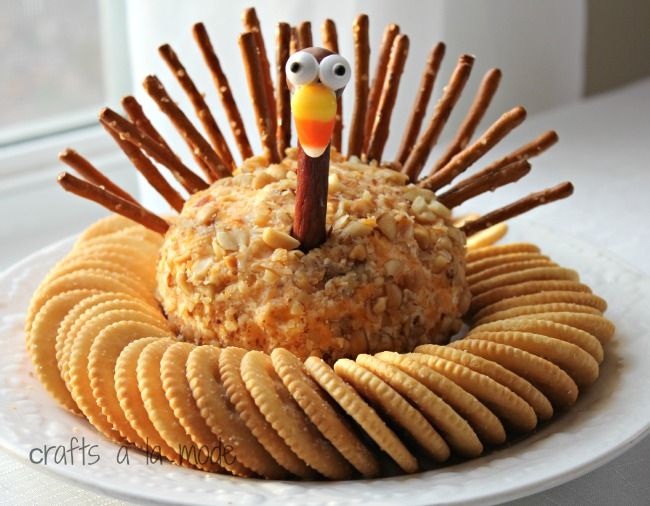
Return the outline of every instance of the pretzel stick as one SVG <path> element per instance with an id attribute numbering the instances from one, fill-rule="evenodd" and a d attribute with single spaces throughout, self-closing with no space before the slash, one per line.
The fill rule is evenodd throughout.
<path id="1" fill-rule="evenodd" d="M 412 150 L 420 130 L 432 92 L 439 69 L 445 53 L 445 44 L 439 41 L 431 50 L 424 69 L 411 113 L 407 122 L 406 127 L 396 159 L 399 163 L 404 164 Z"/>
<path id="2" fill-rule="evenodd" d="M 124 96 L 121 101 L 122 106 L 131 121 L 136 127 L 154 140 L 173 156 L 177 156 L 171 149 L 170 147 L 145 114 L 140 104 L 134 96 Z"/>
<path id="3" fill-rule="evenodd" d="M 164 219 L 153 213 L 147 210 L 138 204 L 124 199 L 108 191 L 102 187 L 85 181 L 63 171 L 57 178 L 57 181 L 64 190 L 86 199 L 91 200 L 112 211 L 134 221 L 155 232 L 164 235 L 170 226 Z"/>
<path id="4" fill-rule="evenodd" d="M 501 71 L 495 68 L 488 71 L 485 75 L 483 79 L 468 113 L 455 136 L 451 142 L 443 155 L 436 163 L 432 169 L 432 173 L 434 173 L 443 167 L 459 152 L 466 147 L 474 133 L 478 125 L 484 116 L 498 87 L 501 77 Z"/>
<path id="5" fill-rule="evenodd" d="M 472 177 L 460 182 L 456 185 L 437 197 L 437 200 L 450 209 L 454 208 L 468 200 L 488 191 L 493 191 L 502 186 L 517 181 L 529 173 L 531 169 L 530 164 L 525 160 L 521 160 L 499 169 L 485 174 L 479 178 Z"/>
<path id="6" fill-rule="evenodd" d="M 405 161 L 402 172 L 408 175 L 411 181 L 416 181 L 430 153 L 437 141 L 469 77 L 475 57 L 463 53 L 460 57 L 447 85 L 444 89 L 442 96 L 436 105 L 433 115 L 426 129 L 421 135 Z"/>
<path id="7" fill-rule="evenodd" d="M 68 148 L 59 154 L 59 159 L 73 169 L 87 181 L 104 188 L 108 191 L 118 196 L 123 199 L 137 204 L 137 200 L 127 192 L 114 183 L 108 178 L 87 159 L 71 148 Z"/>
<path id="8" fill-rule="evenodd" d="M 215 119 L 210 110 L 209 106 L 173 50 L 169 44 L 164 44 L 158 48 L 159 53 L 179 83 L 190 100 L 200 121 L 203 126 L 214 149 L 230 173 L 235 169 L 235 165 L 233 157 L 228 145 Z"/>
<path id="9" fill-rule="evenodd" d="M 238 40 L 247 77 L 249 89 L 256 115 L 258 128 L 264 153 L 270 163 L 280 163 L 280 158 L 272 131 L 270 127 L 271 123 L 271 116 L 266 99 L 263 80 L 261 77 L 262 72 L 260 55 L 255 34 L 251 32 L 247 32 L 240 35 Z"/>
<path id="10" fill-rule="evenodd" d="M 220 178 L 231 176 L 230 172 L 218 155 L 180 108 L 171 98 L 160 81 L 156 76 L 148 75 L 143 82 L 144 88 L 161 110 L 168 118 L 182 137 L 191 151 L 201 163 L 202 168 L 210 183 Z"/>
<path id="11" fill-rule="evenodd" d="M 554 201 L 568 197 L 573 193 L 573 185 L 569 182 L 564 182 L 556 186 L 539 192 L 533 193 L 515 202 L 484 215 L 476 220 L 467 223 L 460 228 L 468 237 L 482 230 L 524 213 L 541 205 L 547 204 Z"/>
<path id="12" fill-rule="evenodd" d="M 399 26 L 395 24 L 388 24 L 385 29 L 380 47 L 376 66 L 375 75 L 369 89 L 368 102 L 366 116 L 364 126 L 364 146 L 363 151 L 367 153 L 371 134 L 383 88 L 391 52 L 395 38 L 400 32 Z"/>
<path id="13" fill-rule="evenodd" d="M 368 15 L 362 14 L 355 19 L 353 26 L 353 33 L 355 53 L 355 97 L 350 130 L 348 141 L 348 157 L 355 156 L 361 156 L 363 146 L 364 132 L 363 132 L 367 108 L 368 90 L 369 54 L 370 53 L 368 28 L 369 30 Z"/>
<path id="14" fill-rule="evenodd" d="M 276 95 L 277 127 L 276 134 L 276 140 L 280 157 L 284 156 L 285 150 L 290 146 L 291 140 L 291 120 L 290 91 L 286 83 L 286 71 L 285 67 L 289 56 L 290 34 L 291 30 L 289 24 L 281 22 L 277 24 L 276 35 L 276 80 L 277 84 Z"/>
<path id="15" fill-rule="evenodd" d="M 542 153 L 558 141 L 558 134 L 554 131 L 547 131 L 529 143 L 526 144 L 517 150 L 494 162 L 478 173 L 474 176 L 479 176 L 486 172 L 506 166 L 515 161 L 532 158 Z"/>
<path id="16" fill-rule="evenodd" d="M 313 47 L 313 40 L 311 23 L 308 21 L 304 21 L 299 23 L 297 27 L 298 44 L 298 48 L 302 49 L 310 47 Z"/>
<path id="17" fill-rule="evenodd" d="M 298 32 L 296 27 L 295 26 L 291 26 L 290 39 L 290 54 L 292 54 L 298 51 L 299 49 Z"/>
<path id="18" fill-rule="evenodd" d="M 336 26 L 335 22 L 330 19 L 326 19 L 321 28 L 321 34 L 323 47 L 335 53 L 339 53 L 338 38 Z M 342 147 L 343 114 L 342 103 L 342 96 L 337 96 L 337 108 L 336 121 L 332 138 L 332 145 L 340 154 Z"/>
<path id="19" fill-rule="evenodd" d="M 196 23 L 193 27 L 193 36 L 198 45 L 207 66 L 210 71 L 212 78 L 219 95 L 230 124 L 231 129 L 241 155 L 244 160 L 253 156 L 253 152 L 247 135 L 245 127 L 226 76 L 221 67 L 221 65 L 211 42 L 206 29 L 203 23 Z"/>
<path id="20" fill-rule="evenodd" d="M 380 161 L 389 134 L 390 122 L 398 91 L 401 77 L 407 59 L 409 47 L 409 38 L 404 34 L 399 34 L 394 40 L 389 62 L 377 111 L 376 112 L 368 147 L 367 159 Z"/>
<path id="21" fill-rule="evenodd" d="M 448 184 L 453 180 L 493 147 L 517 126 L 523 122 L 526 116 L 526 111 L 523 107 L 518 106 L 505 113 L 495 122 L 471 145 L 467 147 L 456 155 L 441 169 L 419 182 L 419 185 L 428 189 L 435 191 Z"/>
<path id="22" fill-rule="evenodd" d="M 207 183 L 183 164 L 181 160 L 167 148 L 166 148 L 129 121 L 109 108 L 106 108 L 101 111 L 99 116 L 100 122 L 115 131 L 122 139 L 135 145 L 144 151 L 157 162 L 167 167 L 182 186 L 191 194 L 209 187 Z"/>
<path id="23" fill-rule="evenodd" d="M 245 31 L 254 33 L 256 38 L 261 67 L 261 77 L 263 81 L 267 105 L 270 116 L 270 120 L 269 127 L 271 135 L 271 139 L 275 144 L 275 139 L 277 127 L 277 115 L 273 82 L 271 76 L 271 68 L 262 34 L 260 22 L 257 16 L 255 8 L 251 7 L 244 10 L 242 18 L 243 24 Z"/>
<path id="24" fill-rule="evenodd" d="M 181 195 L 171 186 L 145 154 L 136 146 L 125 140 L 121 139 L 119 134 L 102 122 L 104 129 L 108 132 L 124 153 L 133 165 L 143 176 L 152 187 L 167 201 L 170 206 L 178 212 L 181 212 L 185 201 Z"/>

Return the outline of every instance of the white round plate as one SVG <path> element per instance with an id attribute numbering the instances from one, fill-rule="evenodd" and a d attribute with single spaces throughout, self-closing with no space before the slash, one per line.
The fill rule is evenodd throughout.
<path id="1" fill-rule="evenodd" d="M 38 252 L 0 275 L 0 334 L 2 338 L 0 398 L 0 445 L 26 461 L 34 447 L 33 457 L 40 457 L 44 446 L 68 445 L 72 436 L 98 447 L 92 452 L 101 458 L 95 465 L 82 465 L 78 451 L 73 464 L 31 464 L 36 468 L 55 473 L 61 477 L 118 497 L 173 504 L 298 504 L 302 505 L 375 504 L 493 503 L 513 499 L 555 486 L 575 478 L 610 460 L 631 446 L 647 432 L 650 424 L 650 368 L 647 363 L 650 353 L 650 319 L 647 314 L 650 303 L 650 285 L 648 279 L 596 247 L 557 235 L 539 226 L 533 226 L 508 238 L 536 242 L 561 265 L 576 268 L 585 282 L 611 303 L 607 316 L 617 324 L 616 339 L 608 346 L 599 381 L 581 395 L 576 405 L 526 439 L 472 461 L 410 476 L 353 482 L 270 482 L 221 476 L 184 469 L 168 463 L 147 463 L 142 454 L 131 450 L 128 463 L 117 464 L 118 446 L 102 438 L 87 422 L 63 411 L 49 397 L 35 378 L 24 348 L 23 319 L 31 294 L 51 266 L 69 250 L 73 240 L 66 240 Z"/>

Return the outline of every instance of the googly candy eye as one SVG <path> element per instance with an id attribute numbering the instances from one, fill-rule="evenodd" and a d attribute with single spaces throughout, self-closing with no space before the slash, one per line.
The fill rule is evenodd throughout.
<path id="1" fill-rule="evenodd" d="M 326 57 L 320 62 L 319 75 L 321 82 L 333 90 L 339 90 L 345 87 L 349 81 L 351 76 L 351 67 L 347 60 L 343 57 L 337 54 L 333 54 Z"/>
<path id="2" fill-rule="evenodd" d="M 287 79 L 293 86 L 300 86 L 314 81 L 318 77 L 319 65 L 315 57 L 310 53 L 303 51 L 299 51 L 295 53 L 288 59 L 285 67 Z"/>

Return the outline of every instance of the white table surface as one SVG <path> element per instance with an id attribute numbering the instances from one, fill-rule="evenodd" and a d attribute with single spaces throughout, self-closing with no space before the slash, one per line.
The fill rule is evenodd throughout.
<path id="1" fill-rule="evenodd" d="M 650 275 L 650 239 L 648 221 L 650 215 L 650 79 L 574 105 L 531 117 L 499 147 L 499 152 L 506 152 L 531 139 L 547 129 L 555 128 L 560 136 L 560 143 L 541 157 L 532 161 L 534 171 L 519 184 L 476 199 L 468 208 L 482 212 L 528 193 L 567 179 L 574 183 L 577 192 L 570 200 L 544 207 L 514 221 L 512 227 L 524 227 L 534 221 L 609 250 L 645 275 Z M 614 461 L 580 478 L 559 487 L 513 502 L 520 505 L 563 504 L 648 504 L 650 500 L 650 438 L 646 438 Z M 0 504 L 115 505 L 128 503 L 97 494 L 58 479 L 0 452 Z M 90 220 L 90 216 L 80 217 L 78 222 L 61 221 L 54 210 L 35 221 L 15 208 L 10 196 L 2 196 L 3 216 L 13 216 L 14 229 L 18 229 L 22 219 L 26 224 L 16 244 L 14 235 L 0 237 L 0 268 L 6 267 L 22 256 L 70 233 Z M 58 194 L 41 192 L 38 204 L 58 198 Z"/>

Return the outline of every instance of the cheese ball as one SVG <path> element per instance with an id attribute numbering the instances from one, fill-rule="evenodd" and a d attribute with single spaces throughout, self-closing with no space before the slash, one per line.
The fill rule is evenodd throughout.
<path id="1" fill-rule="evenodd" d="M 157 268 L 157 296 L 172 326 L 185 339 L 200 343 L 269 351 L 282 346 L 303 359 L 313 354 L 331 362 L 338 358 L 389 350 L 405 352 L 422 343 L 443 343 L 460 328 L 461 318 L 471 299 L 464 272 L 465 236 L 451 224 L 449 210 L 437 201 L 433 193 L 408 183 L 406 176 L 392 169 L 343 159 L 332 150 L 327 208 L 328 239 L 321 246 L 304 253 L 291 235 L 297 179 L 295 150 L 290 150 L 282 163 L 269 165 L 260 156 L 245 161 L 232 177 L 221 179 L 205 190 L 191 196 L 165 236 Z"/>

